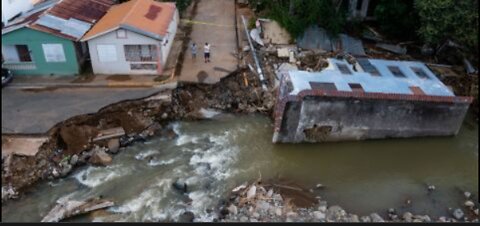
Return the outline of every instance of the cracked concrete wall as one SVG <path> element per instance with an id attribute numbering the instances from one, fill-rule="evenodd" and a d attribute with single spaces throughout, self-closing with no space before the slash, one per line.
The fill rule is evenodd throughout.
<path id="1" fill-rule="evenodd" d="M 382 100 L 311 96 L 306 98 L 301 102 L 290 102 L 285 109 L 282 124 L 277 138 L 278 142 L 290 143 L 309 142 L 321 142 L 355 140 L 433 136 L 447 136 L 456 135 L 461 127 L 463 121 L 469 107 L 469 103 L 442 103 L 396 100 Z"/>

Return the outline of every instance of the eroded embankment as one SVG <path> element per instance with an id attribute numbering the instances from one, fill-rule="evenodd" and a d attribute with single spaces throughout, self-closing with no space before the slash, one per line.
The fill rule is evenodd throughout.
<path id="1" fill-rule="evenodd" d="M 2 160 L 2 200 L 17 197 L 35 183 L 44 180 L 51 180 L 69 175 L 75 167 L 87 164 L 106 165 L 111 162 L 111 155 L 116 153 L 124 147 L 136 141 L 142 141 L 153 135 L 172 137 L 176 136 L 173 131 L 166 129 L 168 122 L 182 120 L 199 120 L 204 118 L 202 111 L 206 109 L 213 109 L 233 113 L 252 113 L 257 112 L 270 115 L 274 104 L 273 94 L 264 91 L 258 87 L 259 81 L 255 76 L 237 70 L 214 85 L 180 83 L 176 89 L 149 97 L 135 100 L 124 101 L 110 105 L 93 114 L 82 115 L 73 117 L 54 126 L 48 133 L 49 138 L 40 148 L 37 154 L 31 157 L 27 156 L 10 155 Z M 117 129 L 124 131 L 124 135 L 111 137 L 105 136 L 104 131 Z M 106 139 L 98 139 L 102 136 Z"/>

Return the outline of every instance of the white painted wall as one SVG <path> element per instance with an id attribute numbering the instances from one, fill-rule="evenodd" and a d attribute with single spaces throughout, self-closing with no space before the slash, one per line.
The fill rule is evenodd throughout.
<path id="1" fill-rule="evenodd" d="M 31 0 L 2 0 L 1 4 L 2 14 L 2 22 L 6 25 L 7 25 L 7 21 L 19 13 L 27 11 L 33 8 L 33 1 Z"/>
<path id="2" fill-rule="evenodd" d="M 165 39 L 169 41 L 165 44 L 164 45 L 165 41 L 162 42 L 162 56 L 166 56 L 162 58 L 162 65 L 165 65 L 166 62 L 172 46 L 177 30 L 179 19 L 179 14 L 178 10 L 176 10 L 173 19 L 169 25 Z"/>
<path id="3" fill-rule="evenodd" d="M 178 10 L 176 10 L 174 17 L 167 30 L 167 34 L 165 38 L 166 41 L 159 41 L 137 33 L 131 31 L 125 30 L 127 37 L 127 39 L 117 38 L 116 30 L 88 41 L 88 45 L 93 71 L 96 74 L 158 74 L 162 73 L 163 67 L 166 62 L 176 35 L 179 18 Z M 157 66 L 158 70 L 130 70 L 130 64 L 133 63 L 125 60 L 124 45 L 157 45 L 157 50 L 161 50 L 157 53 L 160 65 Z M 117 56 L 115 61 L 110 62 L 100 62 L 99 55 L 97 49 L 97 45 L 114 45 Z M 137 62 L 140 63 L 147 63 L 145 62 Z"/>
<path id="4" fill-rule="evenodd" d="M 125 39 L 117 38 L 116 30 L 99 37 L 92 39 L 88 41 L 89 52 L 90 54 L 93 71 L 96 74 L 158 74 L 157 70 L 130 70 L 130 64 L 133 62 L 126 61 L 124 49 L 124 45 L 156 45 L 158 50 L 161 45 L 160 41 L 151 38 L 126 30 L 127 38 Z M 97 45 L 114 45 L 117 56 L 116 59 L 111 62 L 100 62 L 99 57 L 97 50 Z M 164 56 L 158 56 L 160 60 Z M 145 62 L 137 62 L 140 63 L 147 63 Z"/>

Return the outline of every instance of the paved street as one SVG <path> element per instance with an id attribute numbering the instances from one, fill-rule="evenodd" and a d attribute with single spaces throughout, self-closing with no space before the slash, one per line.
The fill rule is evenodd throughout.
<path id="1" fill-rule="evenodd" d="M 113 103 L 128 99 L 135 99 L 148 96 L 160 91 L 159 89 L 149 88 L 132 88 L 128 89 L 124 88 L 116 89 L 118 88 L 67 88 L 52 90 L 46 90 L 33 92 L 15 88 L 6 87 L 2 89 L 2 133 L 25 133 L 29 134 L 40 133 L 44 133 L 57 123 L 77 115 L 89 113 L 93 113 L 106 106 Z"/>
<path id="2" fill-rule="evenodd" d="M 235 16 L 235 5 L 234 0 L 203 0 L 198 3 L 197 15 L 194 17 L 193 28 L 191 35 L 191 40 L 197 44 L 197 58 L 192 60 L 191 49 L 186 52 L 182 70 L 179 80 L 184 81 L 200 82 L 205 83 L 215 83 L 237 68 L 237 60 L 232 54 L 236 49 Z M 207 41 L 211 46 L 211 62 L 205 64 L 203 54 L 203 47 Z"/>

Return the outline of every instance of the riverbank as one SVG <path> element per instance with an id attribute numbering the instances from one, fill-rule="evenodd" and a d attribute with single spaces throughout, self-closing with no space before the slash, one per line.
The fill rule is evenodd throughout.
<path id="1" fill-rule="evenodd" d="M 2 159 L 2 202 L 11 198 L 16 198 L 35 183 L 44 180 L 52 180 L 68 176 L 74 169 L 85 164 L 108 165 L 112 160 L 112 156 L 125 147 L 137 141 L 143 141 L 156 134 L 168 137 L 174 137 L 174 132 L 165 128 L 169 122 L 181 120 L 197 120 L 208 118 L 208 109 L 212 109 L 235 113 L 259 113 L 270 115 L 274 104 L 274 99 L 272 93 L 262 91 L 256 84 L 260 84 L 258 79 L 252 74 L 239 70 L 226 77 L 220 82 L 213 85 L 190 83 L 180 83 L 176 89 L 159 93 L 149 97 L 136 100 L 123 101 L 106 107 L 94 114 L 82 115 L 71 118 L 54 126 L 47 134 L 48 139 L 41 147 L 36 156 L 26 156 L 10 155 Z M 124 131 L 118 136 L 104 138 L 104 131 L 119 129 Z"/>
<path id="2" fill-rule="evenodd" d="M 412 213 L 407 211 L 401 212 L 393 208 L 388 208 L 385 212 L 380 214 L 375 212 L 365 216 L 360 216 L 354 213 L 350 213 L 338 205 L 330 205 L 322 197 L 313 195 L 313 189 L 324 189 L 323 184 L 318 184 L 315 188 L 308 190 L 297 185 L 287 184 L 275 184 L 279 182 L 271 182 L 263 183 L 260 180 L 250 184 L 245 183 L 233 189 L 228 199 L 229 201 L 220 207 L 218 210 L 220 218 L 220 222 L 350 222 L 348 223 L 361 222 L 365 223 L 370 222 L 378 223 L 383 222 L 421 223 L 440 222 L 478 222 L 479 209 L 470 192 L 464 192 L 465 201 L 463 207 L 448 210 L 451 216 L 442 216 L 435 218 L 431 216 Z M 430 192 L 434 192 L 435 188 L 433 185 L 427 188 Z"/>

